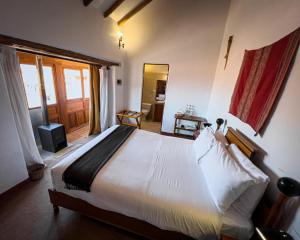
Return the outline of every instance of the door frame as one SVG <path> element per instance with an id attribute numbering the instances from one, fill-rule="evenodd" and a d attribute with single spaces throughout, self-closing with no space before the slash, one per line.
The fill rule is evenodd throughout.
<path id="1" fill-rule="evenodd" d="M 56 106 L 58 114 L 59 122 L 64 124 L 67 133 L 71 132 L 81 127 L 70 128 L 68 116 L 68 102 L 73 103 L 71 102 L 76 102 L 81 101 L 84 109 L 87 101 L 89 101 L 89 98 L 85 98 L 84 89 L 83 72 L 84 68 L 89 70 L 89 64 L 80 63 L 69 60 L 64 60 L 53 57 L 49 57 L 43 56 L 42 59 L 43 65 L 52 67 L 52 72 L 54 84 L 56 99 L 56 104 L 47 105 L 47 109 L 49 113 L 49 108 Z M 65 84 L 64 69 L 72 69 L 80 71 L 81 80 L 82 98 L 73 99 L 69 100 L 66 97 L 66 89 Z M 29 53 L 17 52 L 19 59 L 19 64 L 25 64 L 36 65 L 36 54 Z M 40 107 L 30 108 L 28 107 L 29 110 L 42 108 Z M 84 110 L 84 118 L 89 120 L 86 115 Z"/>
<path id="2" fill-rule="evenodd" d="M 145 66 L 148 65 L 167 65 L 168 67 L 168 72 L 167 76 L 166 85 L 165 96 L 168 96 L 167 95 L 167 91 L 169 78 L 170 70 L 170 64 L 162 63 L 144 63 L 143 65 L 142 84 L 141 93 L 140 108 L 140 112 L 142 112 L 143 93 L 145 72 Z M 161 132 L 162 127 L 162 124 L 164 120 L 165 110 L 165 105 L 164 103 L 164 107 L 162 119 L 160 123 L 160 134 L 162 131 Z M 141 126 L 142 124 L 142 118 L 141 120 Z M 165 97 L 165 101 L 166 101 L 166 97 Z"/>

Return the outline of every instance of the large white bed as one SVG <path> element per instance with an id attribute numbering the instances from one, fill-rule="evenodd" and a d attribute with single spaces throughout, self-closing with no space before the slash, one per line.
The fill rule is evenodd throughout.
<path id="1" fill-rule="evenodd" d="M 231 207 L 225 213 L 221 213 L 215 205 L 210 194 L 201 169 L 198 163 L 194 152 L 192 140 L 165 136 L 137 129 L 132 134 L 127 140 L 98 173 L 92 183 L 90 192 L 66 189 L 65 184 L 62 180 L 62 175 L 68 166 L 112 132 L 118 126 L 113 126 L 77 150 L 54 166 L 51 171 L 54 190 L 85 201 L 98 208 L 114 212 L 145 221 L 161 229 L 179 232 L 197 239 L 204 236 L 217 237 L 223 235 L 239 239 L 249 239 L 253 231 L 252 223 L 250 219 L 243 216 Z"/>

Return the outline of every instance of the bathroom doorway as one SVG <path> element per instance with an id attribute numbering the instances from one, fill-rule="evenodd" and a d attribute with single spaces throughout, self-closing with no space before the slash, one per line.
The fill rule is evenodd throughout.
<path id="1" fill-rule="evenodd" d="M 148 64 L 144 64 L 143 75 L 143 85 L 142 90 L 141 109 L 142 114 L 141 123 L 141 128 L 145 130 L 153 132 L 160 133 L 165 103 L 167 82 L 169 73 L 169 64 L 150 64 L 146 63 Z"/>

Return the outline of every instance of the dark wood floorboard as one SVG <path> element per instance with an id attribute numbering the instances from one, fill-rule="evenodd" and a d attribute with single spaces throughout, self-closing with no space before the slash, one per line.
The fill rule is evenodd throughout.
<path id="1" fill-rule="evenodd" d="M 0 198 L 0 240 L 37 240 L 42 239 L 57 240 L 55 239 L 63 240 L 67 239 L 74 240 L 80 239 L 89 240 L 115 240 L 119 239 L 126 240 L 136 240 L 141 238 L 135 235 L 102 223 L 69 210 L 61 208 L 60 213 L 56 216 L 54 216 L 52 205 L 50 204 L 47 190 L 51 185 L 50 171 L 48 167 L 45 171 L 45 175 L 42 180 L 25 184 L 21 189 L 5 196 L 5 198 Z"/>

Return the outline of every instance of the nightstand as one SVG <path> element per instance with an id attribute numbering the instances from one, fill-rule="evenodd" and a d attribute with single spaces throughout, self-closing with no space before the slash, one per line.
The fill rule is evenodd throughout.
<path id="1" fill-rule="evenodd" d="M 195 131 L 200 130 L 201 124 L 202 123 L 207 121 L 206 119 L 201 117 L 195 116 L 179 115 L 175 114 L 174 134 L 176 136 L 184 137 L 186 138 L 195 139 L 194 136 Z M 186 124 L 182 124 L 182 121 L 189 122 L 193 123 L 195 125 L 191 126 L 190 126 Z M 184 131 L 184 133 L 183 133 L 179 131 Z M 188 133 L 189 131 L 190 133 L 190 134 Z"/>

